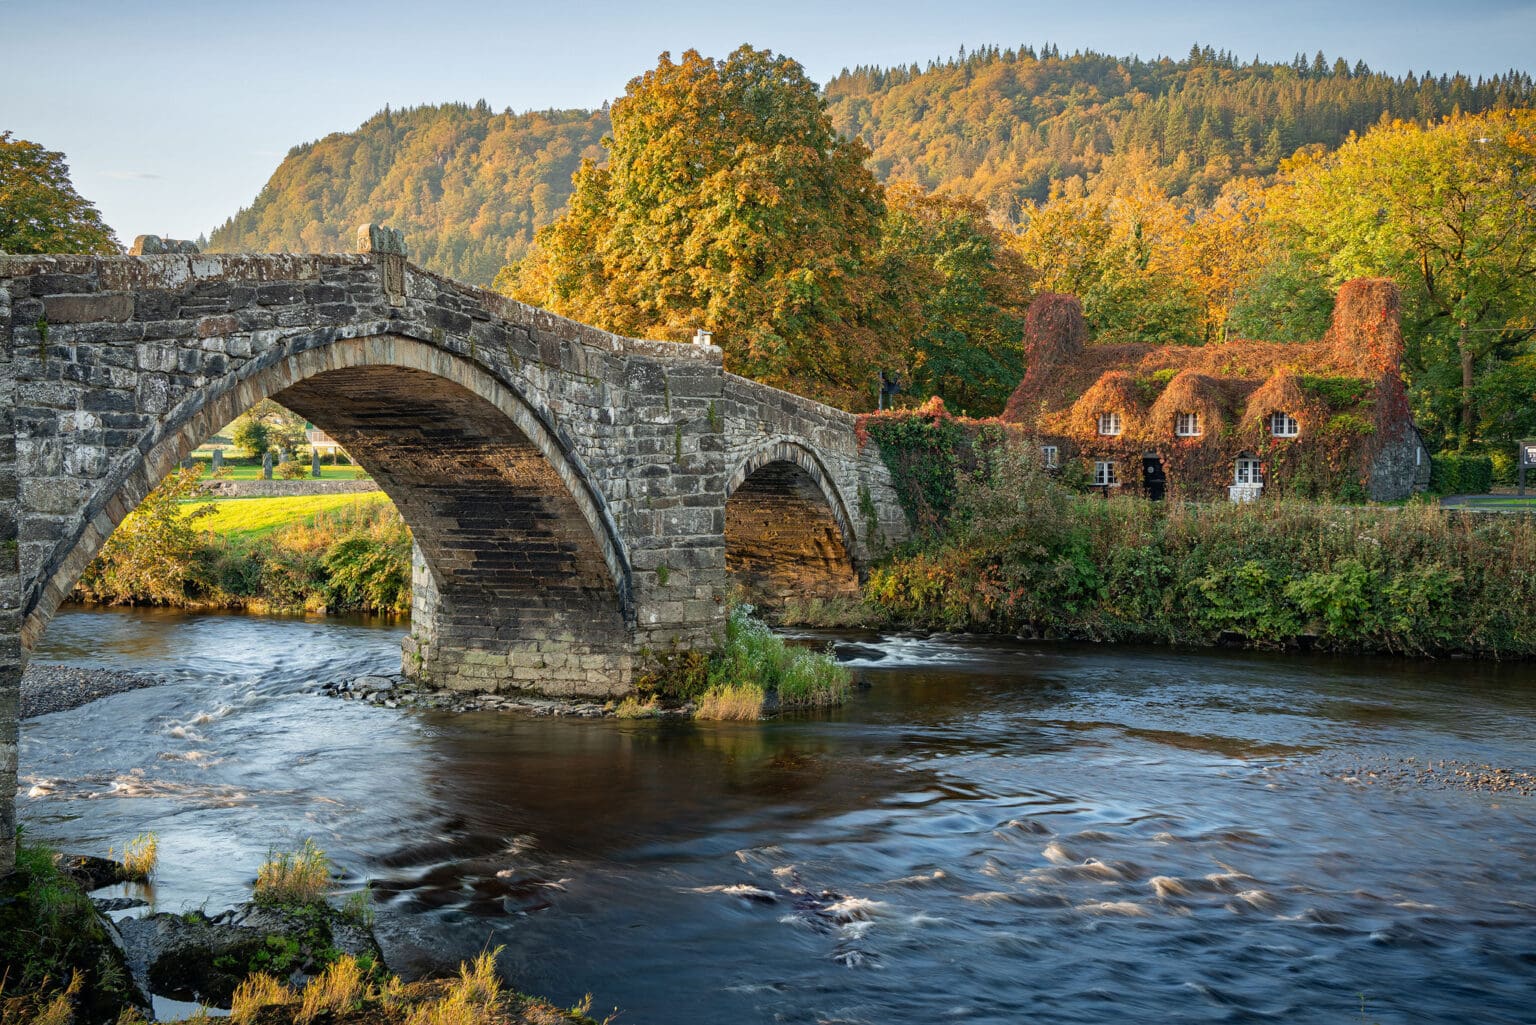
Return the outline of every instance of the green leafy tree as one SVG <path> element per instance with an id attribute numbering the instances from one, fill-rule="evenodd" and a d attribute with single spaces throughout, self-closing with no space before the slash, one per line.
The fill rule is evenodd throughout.
<path id="1" fill-rule="evenodd" d="M 886 190 L 887 214 L 883 230 L 882 251 L 910 290 L 917 320 L 905 353 L 905 393 L 915 398 L 941 395 L 949 406 L 982 416 L 998 413 L 1023 374 L 1022 331 L 1031 272 L 997 229 L 987 221 L 985 210 L 975 201 L 929 194 L 912 183 L 897 183 Z"/>
<path id="2" fill-rule="evenodd" d="M 253 458 L 261 458 L 271 447 L 269 432 L 265 423 L 258 418 L 245 414 L 234 423 L 231 434 L 234 444 L 243 449 Z"/>
<path id="3" fill-rule="evenodd" d="M 868 403 L 882 326 L 895 316 L 875 254 L 884 208 L 881 190 L 866 166 L 864 145 L 836 137 L 817 90 L 796 61 L 744 46 L 718 61 L 689 50 L 676 64 L 664 53 L 656 68 L 631 81 L 624 96 L 613 104 L 608 164 L 586 161 L 573 179 L 575 188 L 566 214 L 538 235 L 534 252 L 508 280 L 514 296 L 623 334 L 685 341 L 698 329 L 710 330 L 735 372 L 837 401 Z"/>
<path id="4" fill-rule="evenodd" d="M 63 154 L 26 140 L 16 139 L 8 132 L 0 132 L 0 252 L 19 254 L 68 253 L 114 254 L 121 251 L 118 241 L 93 205 L 81 197 L 71 184 Z"/>
<path id="5" fill-rule="evenodd" d="M 1298 158 L 1271 199 L 1271 205 L 1296 245 L 1327 269 L 1333 284 L 1356 276 L 1391 276 L 1403 288 L 1417 332 L 1410 354 L 1422 379 L 1444 381 L 1447 375 L 1434 365 L 1450 361 L 1459 370 L 1457 423 L 1445 426 L 1465 447 L 1478 439 L 1478 379 L 1514 357 L 1536 330 L 1536 109 L 1451 117 L 1427 129 L 1406 121 L 1383 124 L 1325 156 Z"/>

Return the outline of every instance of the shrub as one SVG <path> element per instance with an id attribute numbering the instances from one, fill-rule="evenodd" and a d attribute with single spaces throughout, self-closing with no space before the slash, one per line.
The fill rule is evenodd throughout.
<path id="1" fill-rule="evenodd" d="M 729 721 L 757 720 L 761 718 L 765 695 L 763 689 L 755 684 L 718 684 L 711 687 L 700 699 L 695 714 L 698 719 Z"/>
<path id="2" fill-rule="evenodd" d="M 308 478 L 309 469 L 296 461 L 290 459 L 282 462 L 275 467 L 274 471 L 277 477 L 288 480 Z"/>
<path id="3" fill-rule="evenodd" d="M 257 903 L 272 905 L 297 905 L 320 903 L 332 888 L 330 858 L 310 839 L 306 839 L 299 851 L 287 852 L 270 851 L 268 860 L 260 866 L 252 895 Z"/>
<path id="4" fill-rule="evenodd" d="M 846 700 L 851 678 L 830 654 L 788 645 L 752 613 L 751 606 L 738 605 L 729 610 L 725 640 L 707 668 L 709 688 L 700 704 L 700 718 L 754 718 L 759 716 L 765 693 L 776 692 L 782 708 L 826 707 Z M 756 707 L 754 715 L 712 713 L 725 710 L 739 713 L 752 706 L 755 692 Z M 711 714 L 704 713 L 706 701 Z"/>
<path id="5" fill-rule="evenodd" d="M 1327 650 L 1536 655 L 1536 518 L 1459 513 L 1423 503 L 1397 508 L 1328 506 L 1271 499 L 1249 505 L 1103 501 L 1072 496 L 1004 459 L 994 470 L 964 482 L 950 531 L 939 543 L 905 553 L 871 572 L 865 599 L 899 623 L 918 627 L 981 630 L 1074 638 L 1206 644 L 1232 634 L 1255 646 L 1282 646 L 1306 639 Z"/>
<path id="6" fill-rule="evenodd" d="M 182 605 L 206 590 L 206 581 L 199 575 L 201 539 L 195 522 L 212 511 L 211 505 L 185 510 L 182 503 L 203 496 L 199 468 L 178 469 L 145 497 L 138 507 L 121 522 L 81 578 L 78 587 L 89 599 L 132 604 L 140 603 Z"/>
<path id="7" fill-rule="evenodd" d="M 798 708 L 818 708 L 842 704 L 847 699 L 850 688 L 849 673 L 836 663 L 829 651 L 825 654 L 802 648 L 789 648 L 778 685 L 777 693 L 781 707 L 789 709 Z"/>
<path id="8" fill-rule="evenodd" d="M 1493 479 L 1493 463 L 1487 456 L 1437 455 L 1431 459 L 1431 480 L 1430 489 L 1437 494 L 1484 494 L 1491 490 Z"/>

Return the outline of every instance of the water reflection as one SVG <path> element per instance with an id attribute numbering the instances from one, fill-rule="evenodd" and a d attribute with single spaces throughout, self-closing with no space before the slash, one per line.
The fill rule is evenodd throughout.
<path id="1" fill-rule="evenodd" d="M 1332 1020 L 1370 1019 L 1526 1021 L 1536 997 L 1536 815 L 1529 797 L 1353 784 L 1329 777 L 1336 765 L 1380 765 L 1403 757 L 1446 758 L 1532 770 L 1536 667 L 1033 646 L 917 638 L 843 638 L 845 653 L 868 688 L 833 715 L 746 725 L 523 719 L 497 713 L 454 717 L 361 707 L 308 694 L 310 681 L 392 667 L 399 628 L 358 623 L 70 612 L 54 624 L 38 655 L 158 671 L 173 682 L 25 724 L 22 813 L 37 834 L 96 851 L 150 827 L 161 832 L 160 907 L 238 900 L 268 846 L 313 834 L 340 859 L 352 884 L 374 879 L 385 942 L 398 966 L 432 968 L 504 943 L 503 969 L 518 986 L 569 1002 L 593 990 L 598 1008 L 624 1007 L 622 1021 L 889 1022 Z"/>

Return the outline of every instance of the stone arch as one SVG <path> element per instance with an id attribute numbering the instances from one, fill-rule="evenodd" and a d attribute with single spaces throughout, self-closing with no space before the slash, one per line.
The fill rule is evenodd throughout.
<path id="1" fill-rule="evenodd" d="M 725 544 L 728 575 L 757 603 L 773 610 L 792 597 L 852 597 L 858 593 L 861 570 L 858 540 L 838 486 L 818 455 L 809 446 L 781 438 L 748 454 L 728 480 L 726 489 Z"/>
<path id="2" fill-rule="evenodd" d="M 628 678 L 623 666 L 598 666 L 600 650 L 617 660 L 635 621 L 630 563 L 616 523 L 579 456 L 563 444 L 545 416 L 511 384 L 464 358 L 406 336 L 384 334 L 334 340 L 297 351 L 279 350 L 187 395 L 150 428 L 132 456 L 103 478 L 78 527 L 55 545 L 24 603 L 23 645 L 30 647 L 109 534 L 146 494 L 205 438 L 263 398 L 274 397 L 359 446 L 359 458 L 390 495 L 418 536 L 417 603 L 427 615 L 412 626 L 430 634 L 420 674 L 429 676 L 434 652 L 458 644 L 445 665 L 471 651 L 505 664 L 517 625 L 492 615 L 477 632 L 454 620 L 454 559 L 485 579 L 481 590 L 489 593 L 538 567 L 518 564 L 520 545 L 532 538 L 536 555 L 570 570 L 576 592 L 608 606 L 552 624 L 569 653 L 530 660 L 528 678 L 595 682 L 601 670 L 614 670 L 615 684 Z M 470 485 L 450 478 L 445 501 L 458 503 L 459 522 L 439 523 L 441 537 L 427 521 L 434 511 L 413 481 L 427 465 L 433 440 L 463 456 L 466 438 L 482 444 Z M 472 686 L 477 672 L 484 690 L 512 677 L 509 666 L 470 659 L 469 679 L 458 673 L 436 682 Z M 414 454 L 406 461 L 383 448 L 392 418 L 417 434 Z M 498 546 L 487 535 L 487 522 L 510 519 L 524 530 Z M 626 636 L 584 640 L 579 635 L 590 617 Z M 370 424 L 383 433 L 373 446 L 356 435 Z M 328 406 L 325 400 L 332 387 L 350 391 L 343 402 Z M 358 393 L 372 387 L 376 394 L 371 409 Z M 434 427 L 429 411 L 441 412 L 445 422 Z M 478 509 L 485 515 L 478 527 L 470 523 Z M 459 620 L 476 618 L 459 609 Z M 450 541 L 460 546 L 450 559 Z M 548 498 L 541 508 L 536 492 Z"/>

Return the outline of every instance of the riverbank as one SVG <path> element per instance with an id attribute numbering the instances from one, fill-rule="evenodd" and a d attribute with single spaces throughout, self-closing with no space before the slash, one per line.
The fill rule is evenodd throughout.
<path id="1" fill-rule="evenodd" d="M 269 497 L 210 501 L 196 468 L 172 474 L 121 523 L 77 583 L 71 599 L 87 604 L 154 605 L 193 609 L 243 609 L 251 611 L 311 611 L 404 614 L 411 608 L 411 534 L 383 493 Z"/>
<path id="2" fill-rule="evenodd" d="M 890 626 L 1058 639 L 1442 656 L 1536 658 L 1536 517 L 1470 515 L 1425 504 L 1402 507 L 1334 506 L 1266 499 L 1252 504 L 1154 502 L 1077 494 L 1034 464 L 1032 451 L 1020 448 L 993 452 L 991 465 L 957 480 L 953 508 L 941 525 L 873 570 L 864 594 L 879 621 Z"/>
<path id="3" fill-rule="evenodd" d="M 7 1025 L 144 1025 L 154 1020 L 208 1021 L 213 1007 L 248 1025 L 310 1025 L 318 1020 L 341 1025 L 596 1025 L 581 1006 L 566 1010 L 505 988 L 497 969 L 500 947 L 459 966 L 457 977 L 404 979 L 390 972 L 373 929 L 372 895 L 365 888 L 339 906 L 333 903 L 333 864 L 310 840 L 298 852 L 276 852 L 260 867 L 250 900 L 211 916 L 202 909 L 180 913 L 155 912 L 144 899 L 91 896 L 128 882 L 146 886 L 157 867 L 153 851 L 139 869 L 96 856 L 63 855 L 20 836 L 15 871 L 0 879 L 0 1023 Z"/>
<path id="4" fill-rule="evenodd" d="M 82 667 L 69 665 L 31 663 L 26 668 L 21 682 L 20 719 L 25 720 L 52 713 L 72 709 L 111 695 L 163 684 L 163 679 L 152 675 L 112 669 Z"/>

